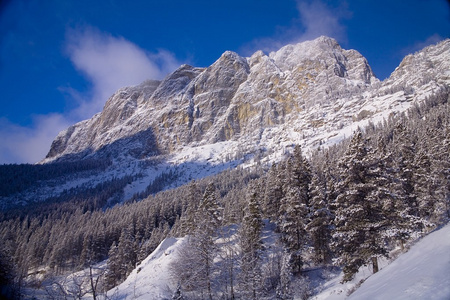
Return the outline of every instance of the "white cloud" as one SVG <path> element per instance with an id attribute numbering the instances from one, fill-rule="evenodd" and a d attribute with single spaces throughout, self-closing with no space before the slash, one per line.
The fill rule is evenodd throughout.
<path id="1" fill-rule="evenodd" d="M 414 43 L 414 45 L 405 48 L 401 51 L 400 52 L 402 57 L 409 54 L 419 51 L 426 47 L 439 42 L 445 39 L 438 34 L 433 34 L 424 41 L 418 41 Z"/>
<path id="2" fill-rule="evenodd" d="M 275 35 L 276 36 L 257 39 L 244 46 L 242 51 L 246 55 L 250 55 L 258 50 L 262 50 L 268 53 L 278 49 L 285 45 L 314 39 L 322 35 L 332 37 L 343 43 L 347 42 L 346 28 L 341 22 L 342 19 L 347 18 L 351 15 L 347 8 L 345 1 L 340 3 L 339 7 L 331 7 L 324 2 L 319 0 L 297 0 L 298 19 L 292 20 L 290 27 L 280 27 Z"/>
<path id="3" fill-rule="evenodd" d="M 297 7 L 300 15 L 300 19 L 304 27 L 304 31 L 300 37 L 297 38 L 300 40 L 308 40 L 313 39 L 322 35 L 332 37 L 342 42 L 346 41 L 346 29 L 340 22 L 341 18 L 346 18 L 349 14 L 343 3 L 342 6 L 333 8 L 328 6 L 324 3 L 316 0 L 311 2 L 307 1 L 297 1 Z"/>
<path id="4" fill-rule="evenodd" d="M 60 131 L 66 128 L 70 125 L 62 114 L 50 114 L 34 116 L 32 125 L 28 127 L 21 126 L 12 123 L 5 118 L 0 118 L 0 140 L 4 141 L 0 144 L 0 163 L 34 163 L 43 159 L 48 152 L 52 141 Z"/>
<path id="5" fill-rule="evenodd" d="M 49 150 L 51 143 L 60 131 L 77 122 L 91 117 L 96 113 L 102 110 L 104 104 L 111 95 L 118 89 L 125 86 L 136 85 L 147 79 L 161 79 L 170 72 L 179 67 L 181 63 L 168 51 L 160 50 L 155 53 L 149 53 L 122 37 L 116 37 L 90 27 L 79 30 L 70 29 L 67 33 L 66 51 L 75 67 L 90 81 L 92 87 L 91 91 L 83 92 L 65 87 L 60 87 L 61 92 L 70 98 L 75 104 L 73 109 L 62 114 L 56 113 L 34 116 L 31 126 L 22 126 L 12 123 L 7 118 L 0 118 L 0 163 L 34 163 L 44 159 Z"/>
<path id="6" fill-rule="evenodd" d="M 111 35 L 90 27 L 79 30 L 70 29 L 67 34 L 67 52 L 73 64 L 92 84 L 93 88 L 87 99 L 81 102 L 79 107 L 75 112 L 82 118 L 89 118 L 95 113 L 100 111 L 108 98 L 118 89 L 125 86 L 136 85 L 147 79 L 161 79 L 170 72 L 177 68 L 180 64 L 170 52 L 164 50 L 160 50 L 155 53 L 149 53 L 122 37 L 115 37 Z"/>

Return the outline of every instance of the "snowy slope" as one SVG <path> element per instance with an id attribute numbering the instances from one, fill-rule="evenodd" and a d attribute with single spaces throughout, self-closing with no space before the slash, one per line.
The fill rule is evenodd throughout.
<path id="1" fill-rule="evenodd" d="M 166 238 L 141 264 L 137 266 L 124 282 L 117 287 L 109 291 L 107 295 L 117 300 L 134 299 L 138 300 L 161 299 L 170 299 L 174 289 L 174 285 L 171 281 L 169 269 L 169 265 L 175 256 L 176 250 L 180 248 L 186 240 L 183 238 Z"/>
<path id="2" fill-rule="evenodd" d="M 450 299 L 450 224 L 425 237 L 415 245 L 408 252 L 401 256 L 392 263 L 378 273 L 367 279 L 349 298 L 353 300 L 374 299 L 378 299 L 382 300 L 387 299 L 409 299 L 446 300 Z"/>
<path id="3" fill-rule="evenodd" d="M 420 240 L 407 252 L 403 254 L 390 263 L 384 259 L 380 264 L 381 270 L 377 273 L 372 275 L 371 268 L 367 267 L 362 267 L 351 282 L 341 284 L 342 274 L 322 284 L 320 293 L 311 298 L 315 300 L 342 300 L 346 299 L 357 300 L 381 300 L 392 299 L 417 300 L 421 299 L 434 300 L 446 300 L 450 299 L 450 223 L 444 227 L 426 236 Z"/>
<path id="4" fill-rule="evenodd" d="M 371 269 L 363 266 L 353 281 L 341 285 L 342 274 L 324 280 L 318 288 L 320 292 L 309 299 L 318 300 L 341 300 L 345 299 L 356 300 L 378 299 L 382 300 L 391 299 L 409 299 L 445 300 L 450 299 L 450 224 L 430 234 L 419 241 L 407 252 L 389 264 L 386 260 L 380 262 L 381 271 L 371 276 Z M 176 251 L 181 248 L 186 240 L 182 238 L 166 238 L 159 247 L 140 264 L 123 283 L 107 293 L 114 299 L 170 299 L 176 284 L 171 280 L 169 268 L 170 264 L 176 256 Z M 360 281 L 365 282 L 357 289 Z M 349 295 L 355 288 L 356 291 Z"/>

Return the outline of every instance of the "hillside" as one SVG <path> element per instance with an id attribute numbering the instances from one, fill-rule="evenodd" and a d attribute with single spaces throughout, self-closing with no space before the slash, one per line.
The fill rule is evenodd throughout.
<path id="1" fill-rule="evenodd" d="M 441 300 L 450 299 L 450 271 L 448 267 L 450 263 L 450 224 L 426 236 L 411 247 L 409 251 L 398 258 L 379 272 L 366 280 L 349 298 L 350 300 L 365 299 L 418 299 Z"/>
<path id="2" fill-rule="evenodd" d="M 411 300 L 415 299 L 444 300 L 450 298 L 450 271 L 448 267 L 450 260 L 450 224 L 431 233 L 420 240 L 407 251 L 392 261 L 386 262 L 384 267 L 377 273 L 370 276 L 370 271 L 363 267 L 352 282 L 344 284 L 339 283 L 343 275 L 337 272 L 331 280 L 324 279 L 320 282 L 315 282 L 320 292 L 309 299 L 316 300 L 331 300 L 400 299 Z M 108 295 L 114 295 L 115 299 L 171 299 L 177 284 L 170 277 L 170 263 L 176 258 L 177 252 L 183 245 L 184 239 L 168 238 L 134 270 L 123 284 L 109 291 Z M 361 286 L 354 288 L 360 280 L 365 281 Z M 348 296 L 349 290 L 356 290 Z"/>

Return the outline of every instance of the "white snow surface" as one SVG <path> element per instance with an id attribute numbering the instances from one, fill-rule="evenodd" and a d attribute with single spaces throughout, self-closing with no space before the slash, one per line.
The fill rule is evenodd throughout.
<path id="1" fill-rule="evenodd" d="M 377 273 L 372 275 L 371 268 L 367 267 L 362 267 L 351 282 L 341 284 L 342 274 L 324 283 L 321 292 L 310 299 L 317 300 L 341 300 L 345 299 L 354 300 L 384 300 L 389 299 L 402 300 L 446 300 L 450 299 L 450 223 L 442 228 L 431 233 L 420 240 L 406 252 L 390 263 L 383 259 L 380 264 L 381 270 Z M 363 282 L 359 288 L 359 282 Z M 350 294 L 353 289 L 354 293 Z"/>
<path id="2" fill-rule="evenodd" d="M 431 233 L 420 240 L 408 251 L 391 262 L 387 260 L 380 260 L 379 264 L 382 270 L 372 276 L 371 267 L 362 267 L 353 281 L 342 284 L 342 273 L 336 276 L 330 276 L 321 283 L 314 292 L 316 294 L 309 299 L 318 300 L 363 300 L 408 299 L 446 300 L 450 299 L 450 223 L 444 227 Z M 167 238 L 160 244 L 158 248 L 139 265 L 122 284 L 107 293 L 114 299 L 170 299 L 177 283 L 171 281 L 169 265 L 176 256 L 176 252 L 186 242 L 186 238 Z M 356 291 L 349 296 L 352 290 Z M 359 288 L 359 283 L 364 281 Z"/>
<path id="3" fill-rule="evenodd" d="M 163 299 L 170 299 L 175 286 L 171 280 L 169 266 L 175 256 L 176 252 L 185 242 L 185 238 L 166 238 L 142 263 L 137 266 L 123 283 L 108 292 L 108 295 L 114 299 L 119 300 L 134 299 L 138 300 Z"/>
<path id="4" fill-rule="evenodd" d="M 380 271 L 369 278 L 348 298 L 352 300 L 375 299 L 385 300 L 383 299 L 411 300 L 415 299 L 440 300 L 446 300 L 450 299 L 450 224 L 443 228 L 432 233 L 422 239 L 407 252 L 385 268 Z"/>

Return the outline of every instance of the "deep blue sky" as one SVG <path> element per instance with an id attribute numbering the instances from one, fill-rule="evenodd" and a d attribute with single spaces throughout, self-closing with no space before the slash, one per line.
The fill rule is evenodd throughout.
<path id="1" fill-rule="evenodd" d="M 378 78 L 386 79 L 405 55 L 450 36 L 450 2 L 443 0 L 357 0 L 337 1 L 315 0 L 231 0 L 227 1 L 199 0 L 141 0 L 137 1 L 101 0 L 92 1 L 78 0 L 0 0 L 0 141 L 0 163 L 36 162 L 44 157 L 57 133 L 72 123 L 88 118 L 100 110 L 109 96 L 119 87 L 137 84 L 147 78 L 161 79 L 180 64 L 187 63 L 197 66 L 209 66 L 226 50 L 231 50 L 247 57 L 260 48 L 267 53 L 284 45 L 327 35 L 336 38 L 343 48 L 357 50 L 367 58 Z"/>

